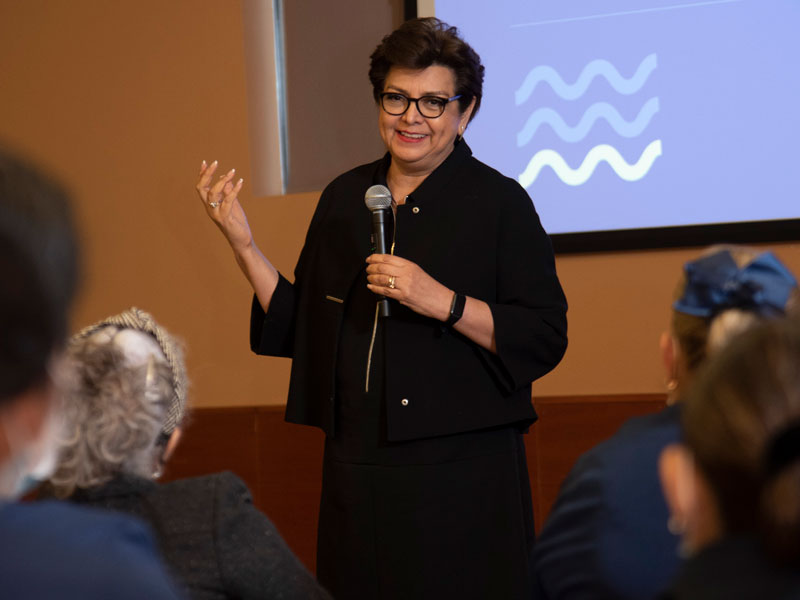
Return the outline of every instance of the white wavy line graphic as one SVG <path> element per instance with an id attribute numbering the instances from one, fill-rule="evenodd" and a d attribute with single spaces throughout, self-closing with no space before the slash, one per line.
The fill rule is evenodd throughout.
<path id="1" fill-rule="evenodd" d="M 644 177 L 649 171 L 655 161 L 662 153 L 661 139 L 657 139 L 650 143 L 644 150 L 636 163 L 628 164 L 620 154 L 617 149 L 610 145 L 604 144 L 593 147 L 587 154 L 580 166 L 576 169 L 572 169 L 557 151 L 550 149 L 542 150 L 533 155 L 524 171 L 518 178 L 519 183 L 526 189 L 534 183 L 542 169 L 549 166 L 563 183 L 572 186 L 577 186 L 586 182 L 592 175 L 600 162 L 606 161 L 618 176 L 625 181 L 635 181 Z"/>
<path id="2" fill-rule="evenodd" d="M 546 107 L 536 110 L 528 119 L 523 128 L 517 135 L 517 146 L 522 147 L 534 137 L 540 126 L 547 124 L 565 142 L 573 143 L 583 140 L 598 120 L 605 119 L 616 133 L 627 138 L 631 138 L 639 136 L 649 124 L 652 118 L 659 110 L 659 99 L 655 97 L 649 100 L 643 105 L 635 119 L 630 122 L 624 120 L 615 107 L 608 103 L 602 102 L 595 103 L 588 108 L 577 125 L 573 127 L 568 126 L 558 112 L 551 108 Z"/>
<path id="3" fill-rule="evenodd" d="M 557 95 L 566 100 L 573 100 L 582 96 L 596 77 L 603 76 L 618 93 L 625 95 L 629 95 L 639 91 L 646 82 L 652 72 L 657 66 L 657 55 L 653 53 L 644 58 L 634 74 L 630 79 L 626 79 L 621 76 L 614 65 L 603 59 L 596 59 L 587 64 L 573 84 L 567 84 L 553 67 L 546 65 L 541 65 L 534 68 L 528 73 L 519 89 L 515 93 L 515 99 L 516 105 L 521 105 L 529 98 L 539 83 L 544 82 L 548 83 Z"/>

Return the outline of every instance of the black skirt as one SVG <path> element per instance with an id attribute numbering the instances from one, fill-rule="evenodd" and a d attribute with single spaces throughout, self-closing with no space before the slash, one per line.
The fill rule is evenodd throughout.
<path id="1" fill-rule="evenodd" d="M 318 536 L 317 573 L 319 581 L 339 600 L 421 598 L 497 599 L 530 598 L 529 565 L 534 536 L 531 498 L 522 434 L 513 426 L 399 443 L 386 441 L 383 384 L 383 336 L 378 325 L 369 362 L 369 389 L 365 385 L 376 298 L 367 288 L 363 272 L 348 298 L 337 363 L 337 408 L 335 434 L 326 439 Z"/>

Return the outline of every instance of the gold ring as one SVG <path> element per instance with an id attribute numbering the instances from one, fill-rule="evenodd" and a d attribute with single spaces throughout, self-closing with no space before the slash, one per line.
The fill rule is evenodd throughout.
<path id="1" fill-rule="evenodd" d="M 389 276 L 388 284 L 388 288 L 393 289 L 395 289 L 395 276 L 393 275 L 391 276 Z"/>
<path id="2" fill-rule="evenodd" d="M 209 202 L 209 206 L 212 208 L 216 208 L 221 203 L 212 201 L 213 202 Z"/>

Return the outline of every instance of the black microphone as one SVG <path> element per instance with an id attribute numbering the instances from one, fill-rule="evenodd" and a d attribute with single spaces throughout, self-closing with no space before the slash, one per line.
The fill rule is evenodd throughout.
<path id="1" fill-rule="evenodd" d="M 386 186 L 380 185 L 373 185 L 367 191 L 365 195 L 365 204 L 372 214 L 372 237 L 376 253 L 384 254 L 388 254 L 386 232 L 386 228 L 391 212 L 392 195 L 390 191 Z M 390 308 L 388 299 L 383 297 L 378 301 L 379 309 L 379 313 L 381 317 L 386 317 L 390 316 Z"/>

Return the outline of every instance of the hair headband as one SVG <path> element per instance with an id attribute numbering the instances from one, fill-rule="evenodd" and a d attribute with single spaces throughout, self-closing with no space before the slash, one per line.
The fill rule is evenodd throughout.
<path id="1" fill-rule="evenodd" d="M 169 436 L 182 421 L 185 414 L 187 383 L 182 351 L 172 336 L 154 320 L 150 314 L 134 306 L 117 315 L 111 316 L 85 328 L 73 336 L 71 343 L 82 340 L 107 326 L 116 326 L 122 329 L 132 329 L 152 335 L 160 346 L 172 373 L 172 385 L 174 393 L 162 431 L 165 435 Z"/>
<path id="2" fill-rule="evenodd" d="M 792 290 L 797 287 L 797 281 L 788 269 L 770 252 L 764 252 L 743 267 L 738 267 L 729 250 L 725 250 L 685 264 L 686 286 L 682 297 L 673 304 L 675 311 L 704 318 L 713 316 L 723 310 L 733 308 L 751 311 L 763 316 L 771 316 L 783 314 Z"/>

